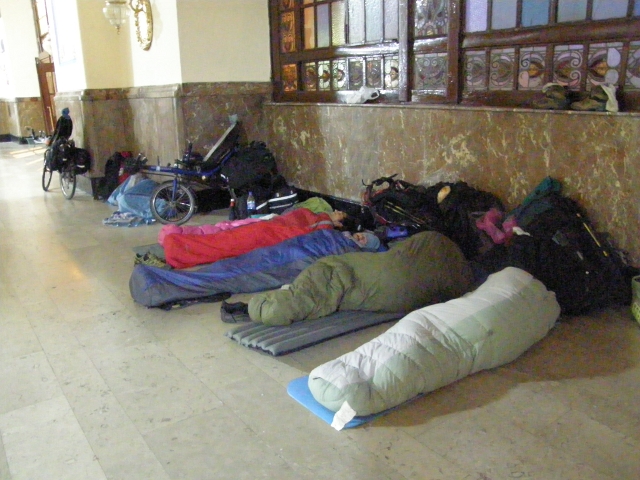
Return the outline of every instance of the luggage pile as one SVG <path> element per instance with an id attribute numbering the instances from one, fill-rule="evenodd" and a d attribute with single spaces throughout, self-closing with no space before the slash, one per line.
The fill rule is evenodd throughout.
<path id="1" fill-rule="evenodd" d="M 577 315 L 607 307 L 631 304 L 631 278 L 640 272 L 628 264 L 625 254 L 614 247 L 605 235 L 596 231 L 583 208 L 574 200 L 563 194 L 561 182 L 550 177 L 545 178 L 521 204 L 510 212 L 506 212 L 502 201 L 494 194 L 477 189 L 463 182 L 440 182 L 432 186 L 414 185 L 391 176 L 378 179 L 366 185 L 362 206 L 370 215 L 377 233 L 388 241 L 400 236 L 408 236 L 423 230 L 435 230 L 445 234 L 457 243 L 467 258 L 475 264 L 486 276 L 509 266 L 522 268 L 544 283 L 547 288 L 555 292 L 563 314 Z"/>
<path id="2" fill-rule="evenodd" d="M 239 148 L 236 154 L 223 167 L 221 173 L 227 182 L 231 196 L 230 219 L 243 219 L 254 215 L 279 214 L 296 203 L 298 198 L 297 192 L 278 171 L 275 157 L 263 141 L 253 141 L 247 145 Z M 251 198 L 251 202 L 247 201 Z"/>

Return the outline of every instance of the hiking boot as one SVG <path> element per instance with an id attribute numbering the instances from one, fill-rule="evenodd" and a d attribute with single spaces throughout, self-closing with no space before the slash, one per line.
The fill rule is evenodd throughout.
<path id="1" fill-rule="evenodd" d="M 562 110 L 568 109 L 570 102 L 567 88 L 561 84 L 553 83 L 548 83 L 542 87 L 542 91 L 544 94 L 544 98 L 534 100 L 532 106 L 537 109 Z"/>
<path id="2" fill-rule="evenodd" d="M 573 110 L 586 111 L 598 111 L 619 112 L 619 105 L 616 96 L 616 85 L 608 84 L 594 86 L 589 93 L 588 97 L 578 102 L 571 103 L 571 107 Z"/>
<path id="3" fill-rule="evenodd" d="M 171 268 L 165 261 L 156 255 L 150 252 L 148 252 L 143 255 L 138 254 L 137 253 L 133 264 L 142 264 L 155 267 L 167 269 Z"/>
<path id="4" fill-rule="evenodd" d="M 221 320 L 226 323 L 234 323 L 247 322 L 251 321 L 248 312 L 248 304 L 241 302 L 230 303 L 223 301 L 221 305 Z"/>

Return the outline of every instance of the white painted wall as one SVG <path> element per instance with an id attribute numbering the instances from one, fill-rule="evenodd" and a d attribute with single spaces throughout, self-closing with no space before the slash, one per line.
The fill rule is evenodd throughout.
<path id="1" fill-rule="evenodd" d="M 264 0 L 177 0 L 178 15 L 180 55 L 182 63 L 182 82 L 266 82 L 270 80 L 270 60 L 268 2 Z"/>
<path id="2" fill-rule="evenodd" d="M 0 33 L 2 41 L 2 47 L 0 53 L 0 68 L 4 68 L 4 73 L 0 75 L 0 97 L 7 98 L 39 97 L 40 93 L 37 75 L 35 60 L 38 55 L 38 47 L 34 19 L 30 1 L 0 0 Z"/>
<path id="3" fill-rule="evenodd" d="M 133 17 L 129 30 L 132 54 L 131 58 L 133 73 L 132 86 L 164 85 L 184 82 L 181 73 L 180 42 L 178 35 L 177 6 L 182 4 L 186 0 L 151 0 L 153 20 L 153 37 L 151 46 L 148 51 L 142 50 L 138 44 L 133 25 Z"/>
<path id="4" fill-rule="evenodd" d="M 85 83 L 83 88 L 92 89 L 115 88 L 125 88 L 133 85 L 133 72 L 131 55 L 130 26 L 129 22 L 122 27 L 119 34 L 109 23 L 102 13 L 104 2 L 99 0 L 77 0 L 81 44 L 83 52 L 86 52 L 83 59 L 85 75 Z M 56 65 L 56 72 L 66 67 Z M 59 91 L 72 90 L 63 88 L 59 86 Z"/>

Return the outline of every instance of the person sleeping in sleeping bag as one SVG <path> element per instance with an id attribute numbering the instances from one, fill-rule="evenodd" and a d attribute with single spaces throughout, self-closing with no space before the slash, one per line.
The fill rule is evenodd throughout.
<path id="1" fill-rule="evenodd" d="M 315 213 L 305 208 L 299 208 L 268 220 L 251 223 L 212 234 L 169 234 L 164 239 L 164 250 L 167 263 L 174 268 L 186 268 L 209 263 L 243 254 L 255 249 L 274 245 L 288 239 L 322 229 L 341 228 L 348 215 L 341 211 L 334 211 L 330 213 Z"/>
<path id="2" fill-rule="evenodd" d="M 282 289 L 253 295 L 248 304 L 223 302 L 220 313 L 224 322 L 231 317 L 236 321 L 245 313 L 245 319 L 270 325 L 288 325 L 294 322 L 319 318 L 341 310 L 408 313 L 418 308 L 456 298 L 470 291 L 474 285 L 472 269 L 457 244 L 441 233 L 433 231 L 424 231 L 391 245 L 388 251 L 380 253 L 350 253 L 322 258 L 301 272 L 291 284 Z"/>
<path id="3" fill-rule="evenodd" d="M 253 293 L 278 288 L 284 284 L 291 283 L 302 270 L 319 259 L 327 256 L 362 251 L 386 251 L 386 247 L 374 234 L 367 232 L 353 233 L 328 229 L 324 229 L 286 240 L 274 246 L 259 248 L 240 256 L 221 260 L 195 270 L 169 270 L 155 266 L 141 264 L 135 265 L 129 283 L 131 296 L 136 302 L 148 307 L 170 308 L 174 306 L 182 306 L 201 301 L 220 301 L 223 294 Z"/>

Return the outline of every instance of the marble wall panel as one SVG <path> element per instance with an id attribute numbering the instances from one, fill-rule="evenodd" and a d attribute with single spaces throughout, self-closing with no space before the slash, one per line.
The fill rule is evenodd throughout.
<path id="1" fill-rule="evenodd" d="M 0 100 L 0 135 L 11 135 L 12 125 L 12 110 L 13 106 L 12 103 L 6 100 Z"/>
<path id="2" fill-rule="evenodd" d="M 37 97 L 20 98 L 0 100 L 0 102 L 3 106 L 0 110 L 0 134 L 12 136 L 18 138 L 29 136 L 32 131 L 26 127 L 34 128 L 36 132 L 45 130 L 45 126 L 43 114 L 43 107 L 41 99 Z"/>
<path id="3" fill-rule="evenodd" d="M 92 167 L 88 176 L 98 177 L 103 175 L 104 166 L 108 157 L 117 151 L 130 149 L 130 137 L 125 134 L 125 123 L 126 117 L 123 113 L 126 105 L 126 98 L 124 90 L 87 90 L 83 91 L 58 93 L 55 98 L 56 109 L 59 113 L 64 107 L 69 108 L 73 124 L 73 132 L 72 137 L 77 147 L 84 148 L 90 151 L 92 158 Z"/>
<path id="4" fill-rule="evenodd" d="M 229 116 L 236 115 L 242 126 L 241 130 L 242 134 L 241 141 L 246 142 L 254 140 L 265 140 L 267 132 L 263 117 L 263 103 L 271 98 L 271 88 L 269 84 L 259 83 L 252 83 L 232 82 L 230 83 L 195 83 L 183 85 L 181 100 L 184 129 L 186 140 L 192 142 L 195 150 L 205 155 L 230 125 Z"/>
<path id="5" fill-rule="evenodd" d="M 185 149 L 188 141 L 192 142 L 195 150 L 205 155 L 229 126 L 229 115 L 236 114 L 242 122 L 245 140 L 265 139 L 267 132 L 263 119 L 262 105 L 270 96 L 270 86 L 266 84 L 195 84 L 155 86 L 125 89 L 91 90 L 61 93 L 55 97 L 58 110 L 69 106 L 74 123 L 74 135 L 77 145 L 90 150 L 94 159 L 91 176 L 102 176 L 107 158 L 117 151 L 128 151 L 145 154 L 151 163 L 169 164 L 181 156 Z"/>
<path id="6" fill-rule="evenodd" d="M 139 94 L 130 96 L 126 105 L 126 115 L 131 126 L 131 131 L 126 132 L 130 140 L 130 149 L 134 155 L 142 153 L 148 157 L 150 163 L 155 164 L 159 162 L 164 165 L 172 163 L 181 156 L 184 149 L 181 123 L 178 118 L 179 114 L 178 97 L 175 90 L 171 95 L 164 96 Z"/>
<path id="7" fill-rule="evenodd" d="M 27 126 L 32 127 L 37 132 L 45 129 L 45 124 L 43 114 L 43 105 L 41 99 L 36 97 L 37 98 L 24 98 L 16 99 L 18 121 L 20 128 L 19 136 L 28 136 L 31 132 L 26 129 Z"/>
<path id="8" fill-rule="evenodd" d="M 560 179 L 565 186 L 565 191 L 584 205 L 597 229 L 610 233 L 615 244 L 629 253 L 634 264 L 640 265 L 640 115 L 573 112 L 553 112 L 505 109 L 410 106 L 277 104 L 265 104 L 266 124 L 270 127 L 269 144 L 277 157 L 280 169 L 288 180 L 298 187 L 359 202 L 363 189 L 362 184 L 384 175 L 397 173 L 399 177 L 414 183 L 432 183 L 439 180 L 461 179 L 478 188 L 496 193 L 511 207 L 515 206 L 547 175 Z"/>

